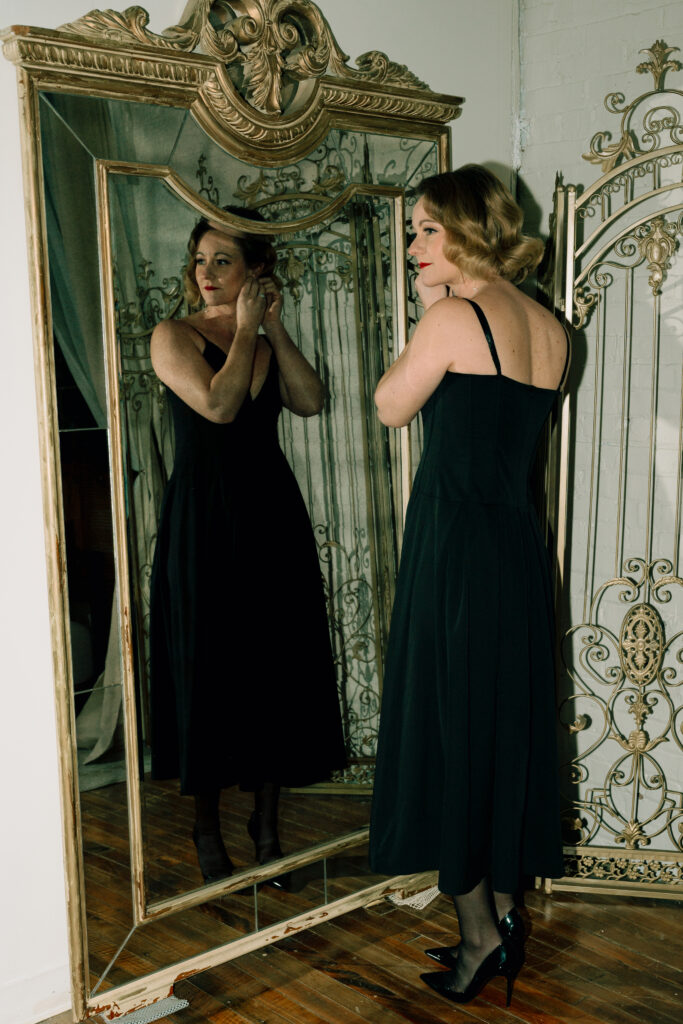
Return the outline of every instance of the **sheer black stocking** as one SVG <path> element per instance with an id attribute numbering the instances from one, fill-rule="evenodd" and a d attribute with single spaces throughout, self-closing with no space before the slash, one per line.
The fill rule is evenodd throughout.
<path id="1" fill-rule="evenodd" d="M 483 961 L 501 942 L 501 938 L 494 915 L 491 900 L 491 893 L 487 878 L 483 880 L 468 893 L 453 897 L 458 918 L 461 942 L 457 949 L 457 958 L 448 987 L 456 992 L 464 992 L 476 971 Z"/>
<path id="2" fill-rule="evenodd" d="M 199 831 L 203 833 L 218 831 L 220 826 L 219 819 L 219 808 L 220 790 L 216 789 L 202 793 L 198 793 L 194 795 L 195 808 L 195 823 Z"/>
<path id="3" fill-rule="evenodd" d="M 496 920 L 500 921 L 515 907 L 513 894 L 509 893 L 501 893 L 494 890 L 493 893 Z"/>
<path id="4" fill-rule="evenodd" d="M 255 852 L 258 863 L 262 864 L 282 856 L 278 833 L 278 806 L 280 791 L 279 785 L 272 783 L 266 783 L 260 788 L 254 792 L 254 810 L 249 820 L 248 831 L 255 845 Z"/>
<path id="5" fill-rule="evenodd" d="M 197 851 L 200 868 L 205 882 L 211 882 L 230 875 L 233 870 L 233 865 L 226 851 L 220 831 L 219 806 L 220 789 L 195 794 L 195 823 L 193 831 L 193 838 Z"/>

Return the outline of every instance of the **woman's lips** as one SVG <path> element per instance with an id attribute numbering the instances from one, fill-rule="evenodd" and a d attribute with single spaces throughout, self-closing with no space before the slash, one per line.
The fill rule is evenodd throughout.
<path id="1" fill-rule="evenodd" d="M 207 284 L 203 286 L 203 287 L 205 291 L 217 290 L 216 286 L 209 285 Z"/>
<path id="2" fill-rule="evenodd" d="M 419 264 L 419 268 L 421 269 L 430 265 L 431 265 L 430 263 L 426 263 L 420 262 Z"/>

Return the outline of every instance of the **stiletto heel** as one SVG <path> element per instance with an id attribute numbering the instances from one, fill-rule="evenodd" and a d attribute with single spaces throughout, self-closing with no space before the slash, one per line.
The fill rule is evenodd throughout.
<path id="1" fill-rule="evenodd" d="M 515 976 L 511 974 L 506 976 L 507 985 L 506 1002 L 506 1007 L 510 1007 Z"/>
<path id="2" fill-rule="evenodd" d="M 507 940 L 512 946 L 524 946 L 525 937 L 525 928 L 523 920 L 517 908 L 513 907 L 498 923 L 498 930 L 503 940 Z M 430 948 L 424 951 L 427 956 L 446 967 L 454 969 L 457 959 L 458 944 L 454 946 L 443 946 Z"/>
<path id="3" fill-rule="evenodd" d="M 514 981 L 522 965 L 523 953 L 506 940 L 493 950 L 481 963 L 464 991 L 459 991 L 454 988 L 454 972 L 451 970 L 443 972 L 433 972 L 420 975 L 421 979 L 436 992 L 452 1002 L 459 1004 L 467 1003 L 473 1000 L 493 978 L 499 975 L 504 976 L 507 982 L 507 1006 L 510 1005 Z"/>

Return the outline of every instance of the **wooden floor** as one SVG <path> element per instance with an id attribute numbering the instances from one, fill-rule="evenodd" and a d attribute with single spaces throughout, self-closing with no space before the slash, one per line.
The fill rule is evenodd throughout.
<path id="1" fill-rule="evenodd" d="M 395 1024 L 401 1020 L 421 1024 L 440 1024 L 457 1020 L 533 1024 L 671 1024 L 683 1023 L 683 906 L 665 901 L 594 895 L 529 892 L 524 912 L 530 932 L 526 947 L 526 964 L 516 981 L 511 1008 L 505 1009 L 504 979 L 497 979 L 472 1003 L 458 1008 L 430 991 L 419 980 L 420 973 L 436 968 L 423 954 L 424 947 L 452 942 L 456 936 L 450 901 L 443 895 L 422 911 L 394 908 L 388 903 L 356 912 L 177 984 L 175 994 L 190 1001 L 190 1006 L 168 1019 L 175 1024 Z"/>
<path id="2" fill-rule="evenodd" d="M 357 911 L 176 984 L 175 994 L 189 1000 L 190 1006 L 169 1018 L 170 1024 L 414 1024 L 443 1024 L 450 1021 L 549 1024 L 683 1024 L 683 907 L 680 903 L 623 897 L 529 891 L 523 911 L 529 931 L 525 965 L 516 982 L 511 1007 L 506 1010 L 503 978 L 495 980 L 473 1003 L 458 1008 L 423 986 L 419 974 L 437 968 L 422 952 L 428 947 L 457 941 L 454 910 L 446 896 L 440 896 L 422 912 L 396 907 L 388 901 Z M 119 947 L 130 928 L 130 891 L 125 794 L 120 786 L 83 794 L 89 953 L 93 982 L 103 991 L 251 931 L 255 927 L 245 895 L 227 896 L 139 928 Z M 160 892 L 196 886 L 201 879 L 190 838 L 192 815 L 169 786 L 147 802 L 148 868 Z M 368 817 L 362 801 L 327 797 L 317 809 L 316 798 L 284 796 L 281 821 L 284 846 L 295 849 L 307 838 L 317 840 L 334 828 L 350 828 Z M 289 894 L 265 887 L 257 896 L 260 928 L 324 902 L 323 880 L 310 871 Z M 324 887 L 331 900 L 372 882 L 362 849 L 329 861 Z M 241 864 L 252 858 L 245 826 L 251 797 L 230 792 L 222 809 L 233 857 Z"/>

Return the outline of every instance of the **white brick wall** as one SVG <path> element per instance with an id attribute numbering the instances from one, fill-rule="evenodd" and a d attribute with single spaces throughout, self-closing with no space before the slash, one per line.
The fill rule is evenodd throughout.
<path id="1" fill-rule="evenodd" d="M 621 90 L 629 100 L 650 88 L 651 76 L 636 74 L 635 66 L 647 57 L 638 52 L 660 38 L 683 49 L 683 3 L 645 0 L 520 0 L 521 119 L 524 126 L 519 170 L 523 182 L 541 211 L 541 228 L 546 232 L 552 206 L 555 172 L 562 171 L 566 183 L 588 186 L 599 177 L 598 168 L 582 159 L 596 130 L 616 130 L 619 118 L 604 109 L 603 100 L 608 93 Z M 683 72 L 669 75 L 667 83 L 683 90 Z"/>

